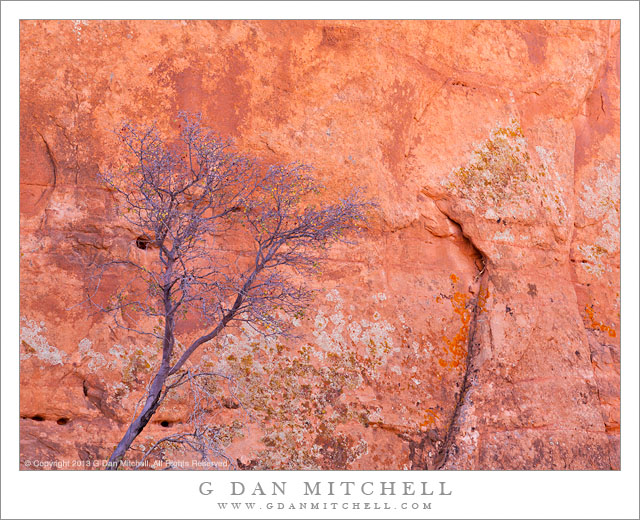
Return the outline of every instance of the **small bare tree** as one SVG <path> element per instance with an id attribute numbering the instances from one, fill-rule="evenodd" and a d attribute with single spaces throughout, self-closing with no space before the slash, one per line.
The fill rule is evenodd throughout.
<path id="1" fill-rule="evenodd" d="M 196 389 L 198 377 L 184 365 L 198 348 L 216 338 L 231 323 L 243 322 L 267 334 L 288 335 L 287 323 L 283 316 L 299 313 L 308 303 L 311 295 L 303 280 L 316 269 L 330 243 L 345 239 L 345 234 L 365 223 L 372 202 L 364 200 L 357 190 L 335 203 L 316 208 L 311 201 L 320 188 L 310 175 L 310 167 L 299 163 L 266 167 L 256 160 L 236 152 L 230 143 L 202 126 L 199 116 L 180 113 L 180 137 L 172 141 L 163 138 L 154 126 L 141 128 L 126 122 L 117 133 L 127 152 L 119 168 L 102 173 L 101 178 L 116 194 L 120 214 L 138 232 L 137 246 L 145 251 L 143 261 L 135 261 L 131 257 L 102 262 L 94 274 L 89 300 L 101 310 L 112 313 L 118 325 L 128 330 L 155 337 L 161 345 L 161 361 L 150 382 L 142 406 L 109 459 L 107 469 L 117 469 L 134 440 L 141 433 L 170 391 L 186 382 Z M 117 269 L 118 289 L 106 302 L 96 296 L 107 270 Z M 224 246 L 231 237 L 242 245 L 235 254 Z M 206 444 L 202 432 L 208 431 L 201 426 L 196 445 Z M 196 319 L 202 334 L 194 337 L 191 332 Z M 159 324 L 149 330 L 140 324 L 152 320 Z M 188 436 L 183 435 L 172 440 L 188 442 Z"/>

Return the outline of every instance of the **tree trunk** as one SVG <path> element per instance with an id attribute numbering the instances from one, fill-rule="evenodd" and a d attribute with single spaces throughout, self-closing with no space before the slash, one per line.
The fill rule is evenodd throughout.
<path id="1" fill-rule="evenodd" d="M 146 426 L 157 409 L 160 403 L 160 399 L 167 375 L 167 370 L 161 370 L 155 378 L 150 390 L 142 412 L 132 422 L 110 457 L 105 470 L 117 470 L 121 464 L 125 454 L 133 442 Z"/>
<path id="2" fill-rule="evenodd" d="M 173 261 L 170 257 L 165 276 L 164 294 L 163 299 L 165 310 L 165 325 L 161 365 L 153 381 L 146 401 L 142 411 L 132 422 L 110 457 L 106 466 L 106 470 L 118 470 L 127 451 L 133 442 L 146 426 L 159 407 L 163 389 L 167 378 L 170 374 L 170 359 L 173 351 L 174 341 L 174 312 L 170 292 L 170 284 Z"/>

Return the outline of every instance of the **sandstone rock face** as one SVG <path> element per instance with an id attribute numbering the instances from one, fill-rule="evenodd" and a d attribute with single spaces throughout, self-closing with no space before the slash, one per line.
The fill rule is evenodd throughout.
<path id="1" fill-rule="evenodd" d="M 21 390 L 21 459 L 74 461 L 79 470 L 106 459 L 126 428 L 158 357 L 157 347 L 143 337 L 116 329 L 109 318 L 81 305 L 92 260 L 117 253 L 136 258 L 148 253 L 135 248 L 136 231 L 115 216 L 113 195 L 97 183 L 96 173 L 120 154 L 111 132 L 124 118 L 141 124 L 156 120 L 161 130 L 171 132 L 176 111 L 201 112 L 207 125 L 235 139 L 238 148 L 272 162 L 304 161 L 315 166 L 315 174 L 327 186 L 326 201 L 361 185 L 377 200 L 380 210 L 355 246 L 333 247 L 322 275 L 308 282 L 320 291 L 300 328 L 304 339 L 282 345 L 235 329 L 193 361 L 234 377 L 252 419 L 233 403 L 214 416 L 231 461 L 250 468 L 411 469 L 614 469 L 620 468 L 619 122 L 620 118 L 619 22 L 613 21 L 410 21 L 406 22 L 222 21 L 25 21 L 21 23 Z M 139 438 L 142 446 L 181 428 L 188 421 L 188 395 L 178 394 L 166 403 Z"/>

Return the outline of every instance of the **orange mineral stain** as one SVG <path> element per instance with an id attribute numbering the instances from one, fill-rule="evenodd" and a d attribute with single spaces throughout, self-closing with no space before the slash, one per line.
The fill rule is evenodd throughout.
<path id="1" fill-rule="evenodd" d="M 603 323 L 596 320 L 594 311 L 592 305 L 585 307 L 585 312 L 589 321 L 587 325 L 594 330 L 599 330 L 607 333 L 611 337 L 616 337 L 616 332 L 614 328 L 608 326 Z"/>
<path id="2" fill-rule="evenodd" d="M 444 336 L 443 339 L 452 358 L 448 363 L 442 359 L 438 362 L 441 366 L 458 367 L 466 355 L 469 331 L 470 327 L 472 310 L 468 308 L 469 295 L 461 292 L 455 292 L 450 300 L 455 314 L 458 315 L 460 322 L 460 327 L 454 337 L 450 339 Z M 478 296 L 476 304 L 478 313 L 484 312 L 486 303 L 489 296 L 489 290 L 481 287 Z M 452 282 L 455 276 L 457 282 L 456 275 L 451 275 Z"/>

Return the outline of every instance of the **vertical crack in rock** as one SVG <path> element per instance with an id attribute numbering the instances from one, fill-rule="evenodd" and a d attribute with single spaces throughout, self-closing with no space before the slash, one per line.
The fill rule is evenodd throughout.
<path id="1" fill-rule="evenodd" d="M 479 345 L 476 338 L 478 319 L 483 306 L 479 304 L 481 298 L 485 297 L 487 277 L 487 265 L 485 255 L 478 249 L 470 238 L 465 234 L 461 224 L 452 219 L 448 214 L 444 213 L 449 220 L 460 229 L 463 237 L 473 249 L 481 260 L 482 265 L 474 279 L 473 285 L 477 285 L 475 289 L 475 296 L 470 300 L 471 312 L 467 342 L 467 351 L 465 359 L 465 370 L 452 416 L 434 461 L 434 469 L 438 470 L 443 468 L 451 452 L 456 450 L 454 441 L 460 429 L 459 422 L 463 407 L 467 403 L 469 391 L 473 385 L 476 371 L 474 361 L 477 354 Z"/>
<path id="2" fill-rule="evenodd" d="M 52 186 L 54 190 L 56 188 L 57 180 L 57 163 L 55 159 L 51 149 L 47 141 L 43 135 L 39 130 L 36 130 L 40 136 L 45 145 L 48 157 L 52 165 L 53 181 Z"/>
<path id="3" fill-rule="evenodd" d="M 476 341 L 476 335 L 478 320 L 478 316 L 480 312 L 478 302 L 483 290 L 483 280 L 481 279 L 479 289 L 475 297 L 471 300 L 472 312 L 470 320 L 468 341 L 467 344 L 467 354 L 465 360 L 465 371 L 461 387 L 456 400 L 456 404 L 448 427 L 441 445 L 436 456 L 435 461 L 434 469 L 438 470 L 443 468 L 447 461 L 450 453 L 456 450 L 454 443 L 455 438 L 460 429 L 459 424 L 459 420 L 464 406 L 468 400 L 468 395 L 470 390 L 474 383 L 477 371 L 474 367 L 474 361 L 479 345 Z M 482 275 L 479 274 L 484 280 L 486 273 Z"/>
<path id="4" fill-rule="evenodd" d="M 49 145 L 45 137 L 40 131 L 36 129 L 36 131 L 41 138 L 45 146 L 48 158 L 51 164 L 52 170 L 53 180 L 51 188 L 51 193 L 56 189 L 57 181 L 57 175 L 58 171 L 57 162 Z M 45 188 L 33 206 L 37 206 L 48 192 L 48 188 Z"/>

